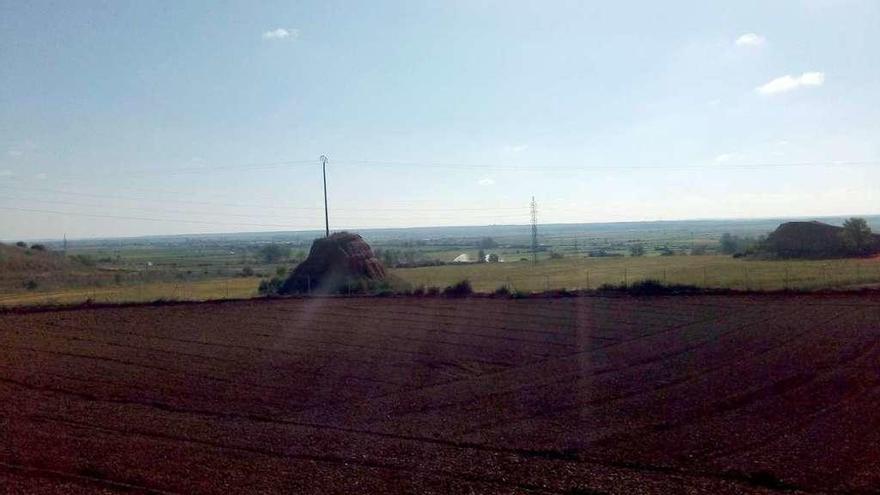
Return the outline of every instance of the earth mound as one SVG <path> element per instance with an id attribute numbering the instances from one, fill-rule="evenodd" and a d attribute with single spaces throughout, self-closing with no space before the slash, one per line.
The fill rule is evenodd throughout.
<path id="1" fill-rule="evenodd" d="M 381 262 L 374 254 L 368 243 L 358 233 L 340 232 L 314 241 L 307 259 L 297 266 L 283 285 L 280 292 L 286 294 L 315 292 L 322 293 L 333 293 L 353 286 L 360 287 L 385 279 L 387 275 L 384 267 Z"/>
<path id="2" fill-rule="evenodd" d="M 849 251 L 842 235 L 844 228 L 815 221 L 797 221 L 782 223 L 775 231 L 768 235 L 765 245 L 767 250 L 778 257 L 789 258 L 810 258 L 841 257 L 849 255 Z M 880 235 L 872 234 L 873 244 L 871 251 L 876 252 L 880 242 Z"/>
<path id="3" fill-rule="evenodd" d="M 43 248 L 32 248 L 0 244 L 0 290 L 19 290 L 28 283 L 36 283 L 41 287 L 54 287 L 85 278 L 94 278 L 96 271 L 94 267 L 84 263 L 82 258 L 68 257 L 60 252 L 47 250 Z"/>

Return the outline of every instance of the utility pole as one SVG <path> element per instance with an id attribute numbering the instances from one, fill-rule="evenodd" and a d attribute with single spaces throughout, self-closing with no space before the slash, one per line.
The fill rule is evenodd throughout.
<path id="1" fill-rule="evenodd" d="M 533 195 L 530 206 L 531 212 L 531 244 L 532 252 L 533 264 L 537 264 L 538 237 L 537 224 L 537 204 Z"/>
<path id="2" fill-rule="evenodd" d="M 326 166 L 328 159 L 325 155 L 321 155 L 320 158 L 322 165 L 323 180 L 324 192 L 325 214 L 325 236 L 329 238 L 329 217 L 328 208 L 327 191 L 326 170 Z"/>

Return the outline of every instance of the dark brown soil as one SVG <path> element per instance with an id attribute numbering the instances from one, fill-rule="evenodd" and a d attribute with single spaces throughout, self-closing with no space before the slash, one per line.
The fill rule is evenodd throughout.
<path id="1" fill-rule="evenodd" d="M 7 493 L 473 493 L 685 493 L 876 492 L 880 482 L 880 296 L 868 295 L 781 295 L 772 296 L 586 297 L 552 299 L 324 298 L 0 314 L 0 492 Z"/>

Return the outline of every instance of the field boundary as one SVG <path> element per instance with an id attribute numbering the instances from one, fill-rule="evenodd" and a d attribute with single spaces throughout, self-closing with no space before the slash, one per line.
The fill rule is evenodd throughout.
<path id="1" fill-rule="evenodd" d="M 210 306 L 222 304 L 249 303 L 268 303 L 293 300 L 340 299 L 405 299 L 420 300 L 433 299 L 456 300 L 477 299 L 522 300 L 575 298 L 628 298 L 649 299 L 659 297 L 729 296 L 750 297 L 756 296 L 777 297 L 785 297 L 789 296 L 827 298 L 832 297 L 865 296 L 864 297 L 876 296 L 880 299 L 880 287 L 861 287 L 857 288 L 825 289 L 818 290 L 802 289 L 753 290 L 701 288 L 682 290 L 673 289 L 646 292 L 625 288 L 570 290 L 552 290 L 522 294 L 500 294 L 476 292 L 471 294 L 459 296 L 420 294 L 327 294 L 272 296 L 259 296 L 247 298 L 229 298 L 198 300 L 175 300 L 159 299 L 154 301 L 102 302 L 98 303 L 90 301 L 72 303 L 44 304 L 0 305 L 0 315 L 11 314 L 27 314 L 53 312 L 110 309 L 182 306 Z"/>

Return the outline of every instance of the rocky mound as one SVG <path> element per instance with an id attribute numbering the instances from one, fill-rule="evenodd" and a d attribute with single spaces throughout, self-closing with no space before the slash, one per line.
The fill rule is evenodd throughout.
<path id="1" fill-rule="evenodd" d="M 347 232 L 340 232 L 314 241 L 307 259 L 297 266 L 281 288 L 281 293 L 287 294 L 300 293 L 327 293 L 336 292 L 353 285 L 362 285 L 386 279 L 386 273 L 383 265 L 360 235 Z"/>
<path id="2" fill-rule="evenodd" d="M 816 221 L 783 222 L 775 231 L 768 235 L 764 248 L 776 256 L 786 258 L 809 258 L 842 257 L 851 254 L 842 237 L 843 228 Z M 880 235 L 873 234 L 874 246 L 871 251 L 876 251 L 880 243 Z"/>

